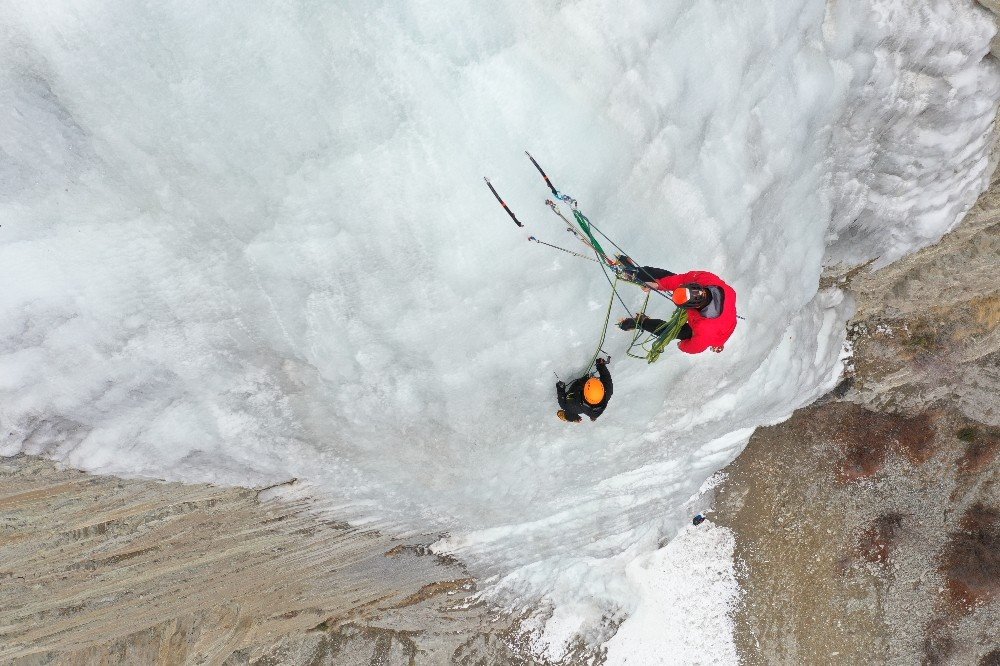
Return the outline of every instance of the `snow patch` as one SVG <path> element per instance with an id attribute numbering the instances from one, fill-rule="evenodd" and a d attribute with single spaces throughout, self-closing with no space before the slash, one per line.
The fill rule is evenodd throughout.
<path id="1" fill-rule="evenodd" d="M 635 609 L 607 644 L 607 666 L 696 665 L 739 664 L 735 647 L 733 614 L 740 595 L 740 589 L 733 566 L 735 539 L 731 530 L 706 521 L 697 527 L 686 527 L 664 548 L 635 559 L 626 570 L 627 579 L 639 601 Z"/>

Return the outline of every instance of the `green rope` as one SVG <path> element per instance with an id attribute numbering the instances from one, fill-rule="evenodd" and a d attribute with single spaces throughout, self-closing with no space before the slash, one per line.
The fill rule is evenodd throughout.
<path id="1" fill-rule="evenodd" d="M 639 338 L 643 332 L 638 326 L 626 354 L 633 358 L 646 359 L 649 364 L 656 361 L 669 343 L 676 339 L 681 329 L 687 322 L 687 312 L 679 307 L 668 320 L 646 339 L 640 342 Z M 615 280 L 607 279 L 611 285 L 612 291 L 600 340 L 587 368 L 586 375 L 592 371 L 598 358 L 602 352 L 610 320 L 611 312 L 616 298 L 621 301 L 627 312 L 631 314 L 617 290 L 619 276 L 617 271 L 612 271 Z M 572 210 L 575 221 L 589 241 L 601 265 L 602 272 L 608 277 L 605 265 L 608 261 L 607 256 L 593 232 L 589 219 L 574 207 Z M 649 302 L 651 292 L 647 290 L 646 297 L 636 319 L 644 316 Z M 632 352 L 637 345 L 647 353 L 640 356 Z M 563 216 L 553 204 L 553 210 L 561 217 Z"/>
<path id="2" fill-rule="evenodd" d="M 631 352 L 637 345 L 638 340 L 644 332 L 638 325 L 634 329 L 634 333 L 632 339 L 626 352 L 627 355 L 634 358 L 645 358 L 645 355 L 641 357 L 635 355 Z M 644 315 L 649 302 L 650 294 L 647 290 L 646 297 L 640 310 L 635 316 L 635 321 L 638 321 Z"/>
<path id="3" fill-rule="evenodd" d="M 656 338 L 652 345 L 648 355 L 648 363 L 653 363 L 657 360 L 668 344 L 675 340 L 679 334 L 681 329 L 687 322 L 687 311 L 681 308 L 677 308 L 669 320 L 659 327 L 656 332 Z"/>
<path id="4" fill-rule="evenodd" d="M 629 349 L 626 354 L 632 358 L 645 359 L 649 363 L 654 363 L 670 343 L 677 339 L 680 331 L 687 322 L 687 311 L 681 308 L 677 308 L 669 319 L 660 326 L 647 338 L 641 342 L 636 343 L 641 334 L 639 326 L 635 327 L 637 332 Z M 638 355 L 631 352 L 637 345 L 646 352 L 643 356 Z"/>
<path id="5" fill-rule="evenodd" d="M 606 261 L 606 254 L 591 230 L 591 226 L 588 218 L 581 213 L 575 208 L 571 209 L 577 223 L 584 232 L 600 257 Z"/>
<path id="6" fill-rule="evenodd" d="M 615 298 L 617 294 L 615 283 L 618 281 L 616 276 L 615 281 L 612 285 L 612 292 L 607 309 L 601 336 L 596 349 L 587 367 L 585 374 L 590 374 L 595 366 L 597 358 L 601 355 L 606 337 L 608 327 Z"/>

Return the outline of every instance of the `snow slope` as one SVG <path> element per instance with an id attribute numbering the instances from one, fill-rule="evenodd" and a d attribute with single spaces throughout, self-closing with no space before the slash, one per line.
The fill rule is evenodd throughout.
<path id="1" fill-rule="evenodd" d="M 688 518 L 682 502 L 739 452 L 755 426 L 780 420 L 833 385 L 850 305 L 838 291 L 816 291 L 822 262 L 886 261 L 935 239 L 953 225 L 987 182 L 987 142 L 999 95 L 996 66 L 982 62 L 994 27 L 971 2 L 842 0 L 828 13 L 820 0 L 514 2 L 291 3 L 52 2 L 0 5 L 0 283 L 0 452 L 45 454 L 90 471 L 257 485 L 298 476 L 310 492 L 354 520 L 397 530 L 449 532 L 436 548 L 461 555 L 507 601 L 543 597 L 565 612 L 562 629 L 602 638 L 601 615 L 626 613 L 641 604 L 625 570 L 667 541 Z M 484 188 L 485 171 L 534 233 L 547 240 L 570 243 L 542 202 L 548 192 L 520 151 L 528 147 L 588 216 L 641 261 L 682 271 L 701 267 L 721 274 L 736 287 L 743 321 L 722 355 L 668 353 L 653 367 L 624 357 L 625 335 L 609 332 L 616 397 L 600 421 L 571 427 L 554 418 L 554 374 L 570 379 L 593 353 L 606 305 L 607 284 L 590 263 L 526 242 Z"/>
<path id="2" fill-rule="evenodd" d="M 707 522 L 697 527 L 686 527 L 665 547 L 634 560 L 627 566 L 627 576 L 641 600 L 633 613 L 606 645 L 608 666 L 617 665 L 653 666 L 659 664 L 730 664 L 738 661 L 733 638 L 734 627 L 729 615 L 738 601 L 739 587 L 732 564 L 735 541 L 732 531 Z"/>

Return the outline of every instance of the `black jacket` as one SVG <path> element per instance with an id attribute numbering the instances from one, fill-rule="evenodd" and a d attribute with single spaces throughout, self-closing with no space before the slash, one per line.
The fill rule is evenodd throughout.
<path id="1" fill-rule="evenodd" d="M 603 413 L 613 393 L 613 385 L 611 375 L 604 362 L 600 362 L 595 365 L 605 389 L 605 395 L 601 402 L 596 405 L 591 405 L 583 399 L 583 388 L 590 375 L 583 376 L 564 386 L 561 382 L 556 384 L 558 404 L 565 413 L 568 421 L 577 422 L 581 420 L 581 415 L 586 415 L 593 421 Z"/>

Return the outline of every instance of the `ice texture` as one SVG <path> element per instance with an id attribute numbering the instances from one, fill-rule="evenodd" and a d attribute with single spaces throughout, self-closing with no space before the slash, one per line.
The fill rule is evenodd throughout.
<path id="1" fill-rule="evenodd" d="M 621 618 L 642 604 L 625 571 L 668 541 L 689 518 L 684 503 L 705 479 L 737 455 L 756 426 L 778 422 L 834 385 L 851 303 L 837 290 L 817 291 L 823 262 L 886 261 L 934 240 L 955 223 L 987 182 L 988 141 L 998 99 L 998 68 L 983 59 L 994 30 L 989 17 L 970 2 L 859 0 L 690 0 L 466 3 L 455 0 L 350 3 L 52 1 L 0 5 L 0 454 L 39 453 L 90 471 L 258 486 L 297 477 L 298 488 L 354 521 L 390 530 L 447 533 L 434 548 L 463 557 L 504 604 L 541 599 L 559 612 L 558 630 L 605 638 L 602 616 Z M 689 356 L 671 349 L 653 366 L 624 357 L 625 334 L 608 333 L 616 395 L 601 420 L 572 426 L 557 420 L 553 383 L 583 370 L 599 338 L 609 289 L 594 264 L 525 241 L 482 184 L 484 172 L 538 237 L 573 246 L 542 201 L 549 194 L 521 151 L 527 147 L 588 216 L 639 261 L 680 271 L 710 269 L 734 285 L 743 318 L 724 353 Z M 643 295 L 633 288 L 623 295 L 637 308 Z"/>
<path id="2" fill-rule="evenodd" d="M 866 2 L 832 2 L 825 28 L 827 51 L 839 72 L 851 78 L 850 102 L 834 128 L 831 145 L 834 166 L 831 187 L 834 209 L 827 241 L 827 262 L 853 265 L 871 261 L 875 269 L 936 241 L 962 219 L 988 184 L 994 165 L 990 160 L 998 94 L 997 60 L 987 57 L 996 28 L 994 18 L 975 2 L 960 0 L 873 0 L 865 12 Z"/>

